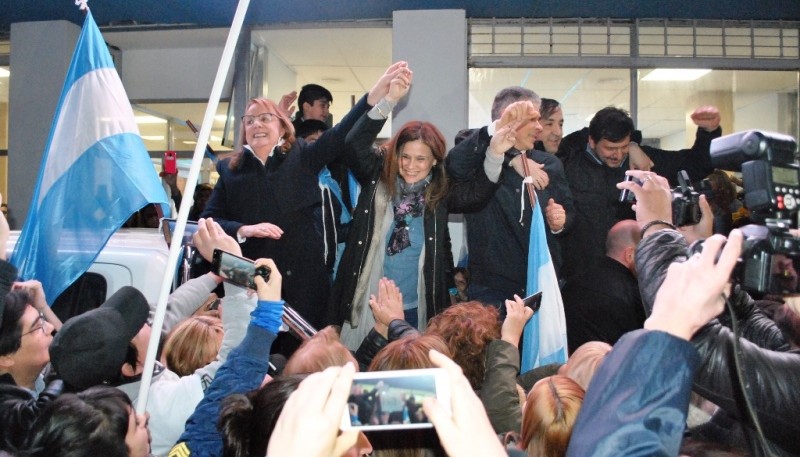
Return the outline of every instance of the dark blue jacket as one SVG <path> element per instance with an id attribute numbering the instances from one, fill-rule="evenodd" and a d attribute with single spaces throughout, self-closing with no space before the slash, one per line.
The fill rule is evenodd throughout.
<path id="1" fill-rule="evenodd" d="M 284 231 L 281 239 L 251 238 L 242 244 L 243 255 L 249 259 L 272 258 L 283 275 L 283 298 L 310 323 L 318 329 L 323 324 L 330 287 L 322 234 L 315 230 L 314 210 L 323 203 L 317 176 L 324 166 L 339 156 L 344 150 L 345 138 L 355 123 L 369 108 L 365 95 L 339 123 L 328 130 L 314 143 L 308 144 L 299 139 L 287 153 L 274 152 L 264 166 L 248 149 L 243 152 L 242 161 L 236 169 L 230 169 L 230 159 L 225 159 L 216 164 L 219 177 L 202 217 L 213 217 L 229 235 L 234 237 L 241 226 L 267 222 L 275 224 Z"/>
<path id="2" fill-rule="evenodd" d="M 472 283 L 503 291 L 509 298 L 515 294 L 526 296 L 527 270 L 532 210 L 528 196 L 522 189 L 522 177 L 508 164 L 512 155 L 506 154 L 497 191 L 485 206 L 476 211 L 464 211 L 468 230 L 469 269 Z M 527 152 L 527 157 L 544 166 L 544 171 L 548 174 L 549 184 L 545 189 L 537 191 L 537 199 L 544 215 L 545 209 L 550 198 L 564 207 L 567 219 L 563 229 L 558 235 L 553 235 L 545 223 L 548 247 L 557 273 L 561 265 L 561 251 L 559 240 L 571 231 L 575 221 L 575 210 L 572 197 L 562 165 L 556 157 L 543 151 L 532 150 Z M 475 131 L 451 150 L 446 158 L 447 170 L 454 182 L 474 179 L 474 170 L 479 169 L 491 140 L 487 127 Z M 525 203 L 522 211 L 521 197 Z"/>
<path id="3" fill-rule="evenodd" d="M 216 426 L 219 417 L 221 401 L 227 396 L 236 393 L 243 394 L 259 388 L 269 368 L 268 354 L 276 335 L 251 323 L 243 340 L 236 348 L 231 351 L 225 363 L 221 366 L 203 398 L 187 421 L 185 430 L 178 443 L 169 454 L 179 456 L 187 455 L 196 456 L 222 456 L 223 438 Z M 188 448 L 189 454 L 184 453 Z"/>
<path id="4" fill-rule="evenodd" d="M 592 380 L 573 429 L 567 453 L 568 457 L 633 456 L 677 456 L 682 441 L 694 373 L 700 362 L 699 357 L 692 344 L 687 341 L 659 331 L 636 330 L 623 336 L 605 358 Z"/>

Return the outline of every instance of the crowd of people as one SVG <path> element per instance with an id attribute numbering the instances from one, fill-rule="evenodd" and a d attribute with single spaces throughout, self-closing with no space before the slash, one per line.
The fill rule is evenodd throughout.
<path id="1" fill-rule="evenodd" d="M 440 130 L 429 121 L 409 121 L 380 146 L 375 143 L 391 112 L 408 95 L 415 76 L 405 61 L 391 65 L 337 125 L 330 121 L 331 92 L 314 83 L 275 102 L 264 98 L 250 100 L 241 119 L 242 148 L 217 164 L 219 178 L 199 216 L 193 247 L 209 262 L 216 248 L 254 260 L 254 268 L 268 267 L 270 275 L 254 275 L 254 291 L 224 281 L 224 298 L 210 295 L 224 280 L 212 272 L 187 281 L 170 295 L 162 329 L 150 327 L 151 306 L 139 290 L 125 286 L 98 307 L 62 322 L 52 313 L 39 281 L 17 281 L 15 267 L 0 259 L 0 456 L 437 456 L 800 455 L 799 427 L 791 418 L 800 404 L 800 359 L 797 317 L 779 294 L 798 287 L 792 258 L 776 262 L 777 293 L 756 299 L 730 280 L 743 246 L 743 233 L 734 228 L 735 188 L 726 174 L 712 169 L 708 145 L 721 134 L 719 110 L 701 106 L 690 115 L 698 129 L 693 147 L 676 152 L 645 146 L 628 113 L 615 107 L 600 109 L 586 129 L 564 136 L 562 105 L 521 86 L 502 89 L 494 99 L 491 124 L 459 133 L 452 150 Z M 535 311 L 524 305 L 534 210 L 543 212 L 547 248 L 558 273 L 567 321 L 570 357 L 562 364 L 544 365 L 520 374 L 523 330 Z M 406 388 L 353 383 L 355 372 L 441 368 L 450 395 L 447 401 Z M 700 222 L 683 228 L 672 225 L 672 184 L 682 169 L 696 182 L 711 174 L 713 194 L 699 196 Z M 149 341 L 153 335 L 163 340 L 143 414 L 135 411 Z M 465 213 L 468 257 L 455 269 L 448 228 L 449 213 Z M 318 331 L 313 336 L 281 331 L 287 304 Z M 430 423 L 433 428 L 382 432 L 342 427 L 343 417 L 353 425 Z M 9 225 L 0 216 L 0 255 L 4 255 Z M 702 403 L 709 415 L 697 422 L 689 413 Z M 633 193 L 636 205 L 619 199 L 621 189 Z M 702 239 L 702 250 L 688 247 Z"/>

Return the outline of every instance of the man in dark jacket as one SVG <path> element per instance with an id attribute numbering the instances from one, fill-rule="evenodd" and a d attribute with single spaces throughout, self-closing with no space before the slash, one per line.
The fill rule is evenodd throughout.
<path id="1" fill-rule="evenodd" d="M 623 220 L 614 225 L 609 232 L 606 242 L 606 256 L 594 265 L 585 269 L 566 284 L 562 291 L 567 328 L 568 345 L 570 353 L 588 341 L 601 341 L 613 345 L 624 334 L 630 331 L 642 328 L 645 318 L 638 282 L 635 275 L 634 258 L 636 246 L 641 238 L 639 227 L 635 220 Z"/>
<path id="2" fill-rule="evenodd" d="M 574 201 L 577 218 L 574 229 L 562 239 L 564 258 L 563 277 L 568 279 L 603 256 L 604 242 L 609 229 L 620 220 L 634 218 L 630 202 L 619 202 L 619 190 L 614 186 L 623 180 L 629 165 L 629 152 L 642 154 L 632 142 L 636 141 L 633 121 L 625 110 L 609 107 L 597 112 L 588 127 L 567 136 L 561 142 L 557 155 L 561 159 Z M 714 107 L 700 107 L 691 116 L 698 128 L 693 148 L 676 151 L 667 151 L 643 145 L 641 149 L 653 164 L 652 170 L 676 185 L 678 171 L 686 170 L 692 181 L 701 180 L 712 171 L 709 154 L 710 141 L 721 135 L 719 110 Z"/>
<path id="3" fill-rule="evenodd" d="M 570 231 L 575 215 L 573 201 L 561 163 L 551 154 L 533 149 L 533 144 L 541 128 L 538 111 L 539 97 L 533 91 L 520 87 L 510 87 L 500 91 L 495 98 L 492 109 L 493 123 L 474 131 L 448 153 L 446 163 L 449 176 L 455 181 L 473 179 L 468 170 L 476 169 L 484 157 L 493 135 L 504 123 L 506 109 L 516 102 L 532 102 L 533 114 L 526 123 L 517 127 L 515 134 L 515 146 L 506 151 L 498 189 L 485 207 L 479 211 L 465 215 L 468 233 L 467 240 L 469 255 L 468 268 L 471 274 L 470 298 L 502 308 L 506 299 L 512 298 L 514 294 L 525 296 L 532 207 L 518 166 L 525 157 L 532 168 L 531 181 L 537 190 L 536 204 L 540 205 L 547 222 L 546 232 L 549 250 L 557 272 L 561 261 L 561 253 L 558 239 Z"/>

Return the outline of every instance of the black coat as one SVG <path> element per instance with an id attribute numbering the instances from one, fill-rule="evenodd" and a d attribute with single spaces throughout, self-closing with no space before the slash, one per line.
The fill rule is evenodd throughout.
<path id="1" fill-rule="evenodd" d="M 642 328 L 645 320 L 645 313 L 638 287 L 638 281 L 631 271 L 615 259 L 606 256 L 596 264 L 584 270 L 564 285 L 562 292 L 567 329 L 568 345 L 570 354 L 583 344 L 590 341 L 601 341 L 613 345 L 624 334 L 630 331 Z"/>
<path id="2" fill-rule="evenodd" d="M 737 288 L 730 296 L 741 327 L 741 358 L 744 384 L 748 386 L 747 391 L 767 440 L 773 444 L 774 455 L 789 456 L 800 455 L 800 426 L 796 419 L 800 404 L 800 352 L 782 352 L 789 348 L 777 326 L 757 309 L 748 295 Z M 718 322 L 713 322 L 697 332 L 691 341 L 701 357 L 701 365 L 695 374 L 693 390 L 722 408 L 704 428 L 704 437 L 741 447 L 747 442 L 756 442 L 756 434 L 746 415 L 732 356 L 735 334 Z M 640 288 L 646 309 L 652 309 L 656 293 L 663 281 L 669 264 L 686 260 L 686 242 L 677 231 L 661 230 L 640 241 L 636 254 L 636 267 L 639 274 Z M 709 434 L 714 424 L 725 424 L 718 428 L 716 436 Z"/>
<path id="3" fill-rule="evenodd" d="M 362 187 L 351 225 L 346 247 L 341 259 L 331 294 L 330 305 L 331 314 L 330 323 L 339 325 L 350 319 L 355 293 L 361 274 L 369 274 L 364 268 L 376 223 L 384 214 L 376 214 L 375 207 L 376 194 L 385 158 L 381 151 L 373 147 L 373 142 L 386 120 L 372 120 L 365 113 L 347 137 L 348 144 L 347 163 Z M 474 181 L 452 184 L 445 199 L 432 209 L 426 205 L 423 216 L 425 243 L 423 271 L 428 320 L 450 305 L 448 286 L 451 282 L 453 263 L 448 225 L 449 211 L 459 212 L 477 209 L 490 198 L 497 186 L 488 179 L 481 165 L 480 172 L 476 174 Z M 371 312 L 367 309 L 361 312 Z"/>
<path id="4" fill-rule="evenodd" d="M 268 160 L 265 167 L 250 151 L 245 151 L 239 167 L 234 170 L 230 168 L 230 159 L 221 160 L 216 166 L 220 177 L 201 217 L 213 217 L 234 239 L 240 226 L 267 222 L 275 224 L 285 232 L 280 239 L 250 238 L 241 245 L 243 255 L 253 260 L 264 257 L 273 259 L 283 275 L 283 298 L 310 323 L 319 329 L 323 325 L 330 288 L 330 281 L 325 262 L 323 236 L 314 227 L 314 210 L 320 207 L 322 199 L 318 183 L 318 174 L 324 166 L 343 152 L 346 135 L 361 115 L 369 109 L 365 95 L 337 125 L 327 131 L 313 144 L 297 141 L 288 153 L 275 152 Z"/>
<path id="5" fill-rule="evenodd" d="M 63 390 L 63 382 L 59 380 L 51 381 L 45 390 L 40 393 L 38 399 L 27 389 L 17 386 L 10 374 L 0 375 L 0 451 L 14 452 L 22 447 L 30 431 L 31 427 L 43 408 L 59 396 Z"/>
<path id="6" fill-rule="evenodd" d="M 507 154 L 502 170 L 498 189 L 488 203 L 477 211 L 464 211 L 467 224 L 469 259 L 468 266 L 472 283 L 503 291 L 510 299 L 514 293 L 524 297 L 526 292 L 528 254 L 530 242 L 530 224 L 532 211 L 527 193 L 522 190 L 522 177 L 508 164 L 513 155 Z M 575 211 L 572 198 L 561 163 L 556 157 L 543 151 L 532 150 L 527 152 L 527 156 L 536 162 L 544 165 L 544 171 L 548 174 L 549 184 L 545 189 L 537 191 L 537 199 L 543 213 L 550 198 L 564 207 L 566 214 L 566 223 L 560 234 L 554 235 L 544 223 L 548 246 L 557 273 L 561 264 L 561 251 L 559 240 L 571 231 L 575 221 Z M 475 131 L 451 150 L 446 159 L 448 172 L 454 181 L 472 180 L 476 170 L 482 170 L 482 161 L 491 140 L 487 127 Z M 521 196 L 525 201 L 524 211 L 521 215 Z"/>
<path id="7" fill-rule="evenodd" d="M 562 141 L 557 155 L 562 161 L 577 213 L 577 219 L 574 229 L 562 239 L 564 261 L 563 276 L 568 279 L 605 255 L 605 242 L 608 232 L 615 223 L 625 219 L 636 219 L 629 202 L 619 203 L 620 190 L 616 188 L 616 184 L 623 181 L 629 163 L 627 157 L 619 167 L 613 168 L 601 163 L 587 153 L 589 135 L 588 128 L 567 135 Z M 699 128 L 693 148 L 676 151 L 667 151 L 647 146 L 640 146 L 655 164 L 652 171 L 668 179 L 673 187 L 677 182 L 677 173 L 685 169 L 693 181 L 705 178 L 712 170 L 709 153 L 710 141 L 721 135 L 721 128 L 711 133 Z"/>

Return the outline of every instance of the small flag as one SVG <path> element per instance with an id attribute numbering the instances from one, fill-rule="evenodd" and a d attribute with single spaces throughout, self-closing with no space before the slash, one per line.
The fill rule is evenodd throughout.
<path id="1" fill-rule="evenodd" d="M 540 205 L 536 204 L 533 208 L 528 259 L 527 295 L 542 291 L 542 305 L 527 323 L 524 331 L 521 373 L 537 367 L 554 363 L 565 363 L 567 358 L 567 345 L 566 326 L 563 302 L 555 271 L 547 244 L 544 219 Z"/>

